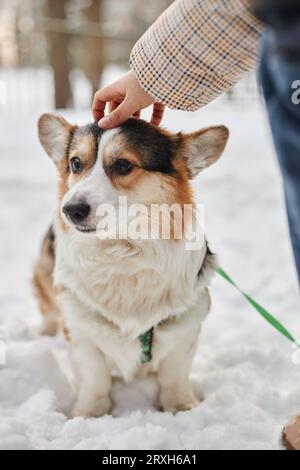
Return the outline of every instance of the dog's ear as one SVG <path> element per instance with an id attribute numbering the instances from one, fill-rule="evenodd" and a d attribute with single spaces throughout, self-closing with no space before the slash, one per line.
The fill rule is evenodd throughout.
<path id="1" fill-rule="evenodd" d="M 179 134 L 182 141 L 183 156 L 187 164 L 190 176 L 191 179 L 197 176 L 199 172 L 208 167 L 217 161 L 223 152 L 227 142 L 229 134 L 228 129 L 224 126 L 216 126 L 207 128 L 188 134 Z"/>
<path id="2" fill-rule="evenodd" d="M 61 159 L 65 157 L 65 154 L 70 141 L 73 126 L 67 122 L 64 118 L 58 115 L 54 114 L 47 113 L 42 115 L 39 119 L 38 124 L 38 131 L 39 137 L 41 144 L 48 155 L 52 158 L 55 163 L 58 163 Z"/>

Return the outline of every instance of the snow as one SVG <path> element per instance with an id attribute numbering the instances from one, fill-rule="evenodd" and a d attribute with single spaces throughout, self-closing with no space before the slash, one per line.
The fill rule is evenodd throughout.
<path id="1" fill-rule="evenodd" d="M 128 385 L 116 382 L 113 387 L 113 415 L 97 419 L 67 418 L 75 396 L 66 345 L 62 337 L 52 338 L 38 336 L 39 314 L 31 291 L 30 280 L 33 264 L 37 255 L 41 238 L 52 216 L 55 202 L 55 169 L 39 147 L 36 133 L 37 112 L 27 117 L 8 115 L 0 117 L 0 193 L 1 206 L 0 259 L 1 266 L 0 293 L 0 361 L 4 362 L 3 349 L 6 354 L 6 364 L 0 365 L 0 449 L 280 449 L 279 437 L 282 425 L 300 410 L 300 365 L 292 360 L 295 350 L 290 343 L 254 312 L 237 291 L 217 276 L 211 288 L 213 303 L 212 311 L 204 326 L 192 373 L 193 385 L 198 396 L 203 395 L 204 399 L 196 409 L 174 415 L 160 412 L 154 407 L 157 388 L 152 379 L 138 380 Z M 189 131 L 212 124 L 227 124 L 231 131 L 230 144 L 219 163 L 201 175 L 196 183 L 200 201 L 205 204 L 206 229 L 211 246 L 219 255 L 221 264 L 243 288 L 269 309 L 299 338 L 300 326 L 298 290 L 289 242 L 279 174 L 264 114 L 259 103 L 231 104 L 221 100 L 196 113 L 168 112 L 163 124 L 170 129 Z M 88 111 L 62 112 L 73 121 L 85 122 L 91 119 Z"/>

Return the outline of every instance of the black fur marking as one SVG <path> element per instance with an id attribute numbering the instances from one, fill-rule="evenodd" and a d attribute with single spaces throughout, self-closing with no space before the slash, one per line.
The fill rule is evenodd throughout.
<path id="1" fill-rule="evenodd" d="M 159 128 L 155 127 L 143 120 L 131 118 L 121 126 L 121 130 L 120 133 L 123 134 L 129 147 L 134 153 L 138 153 L 140 157 L 142 166 L 145 170 L 152 171 L 157 171 L 169 175 L 174 174 L 175 170 L 172 161 L 177 152 L 179 143 L 178 139 L 173 139 L 164 134 Z"/>
<path id="2" fill-rule="evenodd" d="M 143 120 L 131 118 L 120 127 L 120 132 L 124 137 L 128 148 L 134 153 L 139 155 L 142 168 L 148 171 L 155 171 L 169 175 L 176 176 L 176 172 L 173 165 L 173 160 L 177 153 L 180 143 L 180 139 L 176 137 L 172 138 L 165 134 L 158 128 Z M 68 149 L 68 154 L 80 141 L 80 137 L 85 135 L 92 134 L 95 141 L 95 162 L 98 155 L 99 142 L 104 132 L 95 122 L 86 125 L 74 128 L 70 141 Z"/>
<path id="3" fill-rule="evenodd" d="M 97 150 L 100 138 L 104 131 L 101 129 L 99 127 L 96 121 L 92 123 L 88 124 L 87 125 L 80 128 L 81 132 L 86 135 L 87 134 L 91 133 L 93 135 Z"/>
<path id="4" fill-rule="evenodd" d="M 210 257 L 211 256 L 216 254 L 212 252 L 209 246 L 209 244 L 207 240 L 206 239 L 206 245 L 207 253 Z"/>
<path id="5" fill-rule="evenodd" d="M 51 241 L 51 243 L 55 241 L 55 234 L 53 228 L 53 227 L 51 224 L 46 235 L 47 238 L 50 243 Z"/>
<path id="6" fill-rule="evenodd" d="M 211 256 L 216 256 L 214 255 L 216 254 L 211 251 L 207 240 L 205 240 L 206 246 L 206 252 L 201 266 L 198 272 L 197 277 L 200 277 L 203 268 L 205 264 L 206 259 Z"/>
<path id="7" fill-rule="evenodd" d="M 47 247 L 49 255 L 52 257 L 56 256 L 55 255 L 55 235 L 54 230 L 52 225 L 51 224 L 45 236 L 45 242 L 47 243 Z"/>
<path id="8" fill-rule="evenodd" d="M 100 138 L 104 131 L 103 130 L 99 128 L 98 124 L 95 122 L 94 123 L 90 123 L 84 126 L 76 127 L 75 128 L 72 135 L 69 147 L 69 150 L 76 147 L 77 144 L 81 137 L 85 135 L 92 134 L 95 144 L 95 161 L 96 161 L 98 154 L 98 149 Z"/>

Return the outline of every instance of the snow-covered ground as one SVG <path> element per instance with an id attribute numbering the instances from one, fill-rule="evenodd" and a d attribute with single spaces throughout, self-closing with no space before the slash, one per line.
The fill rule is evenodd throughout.
<path id="1" fill-rule="evenodd" d="M 36 120 L 38 116 L 33 114 L 29 117 L 0 116 L 0 190 L 1 212 L 0 251 L 0 352 L 6 351 L 6 364 L 0 366 L 0 449 L 278 449 L 281 426 L 300 409 L 300 365 L 293 364 L 292 355 L 295 351 L 290 343 L 269 326 L 244 300 L 233 288 L 216 276 L 212 286 L 213 307 L 204 327 L 193 369 L 192 378 L 196 394 L 203 394 L 204 400 L 197 409 L 172 415 L 155 410 L 156 385 L 149 379 L 129 384 L 116 383 L 113 389 L 114 415 L 96 419 L 68 419 L 67 415 L 74 398 L 67 352 L 62 338 L 41 337 L 36 333 L 39 317 L 30 284 L 32 267 L 38 252 L 40 240 L 52 216 L 55 200 L 55 169 L 39 146 L 36 134 Z M 223 102 L 210 105 L 198 113 L 168 112 L 164 125 L 174 130 L 192 130 L 211 124 L 223 123 L 229 126 L 231 133 L 230 144 L 219 163 L 200 176 L 196 184 L 201 202 L 205 204 L 206 229 L 212 248 L 219 253 L 222 266 L 232 274 L 239 284 L 273 312 L 296 336 L 300 337 L 300 307 L 282 199 L 280 178 L 263 113 L 258 103 L 242 107 Z M 89 113 L 76 111 L 77 115 L 67 112 L 63 114 L 74 121 L 84 122 L 90 119 Z"/>

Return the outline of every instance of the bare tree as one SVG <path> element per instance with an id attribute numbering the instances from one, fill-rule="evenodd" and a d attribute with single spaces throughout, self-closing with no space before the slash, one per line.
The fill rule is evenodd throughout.
<path id="1" fill-rule="evenodd" d="M 84 62 L 83 66 L 87 77 L 91 84 L 92 88 L 93 94 L 97 91 L 102 73 L 104 68 L 106 59 L 105 54 L 104 40 L 100 37 L 91 36 L 87 36 L 83 39 L 84 57 Z M 103 14 L 103 7 L 106 0 L 91 0 L 89 5 L 84 11 L 86 20 L 95 23 L 99 23 L 99 30 L 100 32 Z"/>
<path id="2" fill-rule="evenodd" d="M 54 76 L 55 96 L 55 108 L 64 108 L 72 105 L 72 93 L 70 79 L 69 43 L 69 35 L 58 32 L 49 32 L 48 35 L 49 39 L 50 57 L 50 63 L 53 69 Z M 66 8 L 67 0 L 47 0 L 47 4 L 48 14 L 50 18 L 66 19 Z"/>

